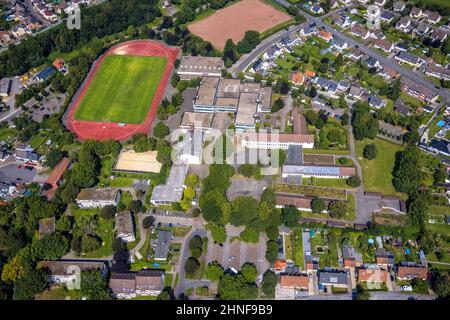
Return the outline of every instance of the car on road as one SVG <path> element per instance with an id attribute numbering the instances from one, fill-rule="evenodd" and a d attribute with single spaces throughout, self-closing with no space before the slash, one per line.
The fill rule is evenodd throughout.
<path id="1" fill-rule="evenodd" d="M 20 170 L 22 167 L 22 165 L 18 165 L 17 168 L 18 169 Z"/>

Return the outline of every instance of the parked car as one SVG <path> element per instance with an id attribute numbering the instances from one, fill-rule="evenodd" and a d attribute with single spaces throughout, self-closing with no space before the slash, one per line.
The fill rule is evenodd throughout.
<path id="1" fill-rule="evenodd" d="M 22 165 L 18 165 L 17 168 L 18 169 L 20 170 L 22 167 Z"/>
<path id="2" fill-rule="evenodd" d="M 405 285 L 400 287 L 401 291 L 408 292 L 412 292 L 413 290 L 413 288 L 414 287 Z"/>

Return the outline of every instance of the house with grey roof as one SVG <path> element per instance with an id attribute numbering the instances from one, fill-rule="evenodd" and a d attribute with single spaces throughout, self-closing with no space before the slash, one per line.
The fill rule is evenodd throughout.
<path id="1" fill-rule="evenodd" d="M 417 56 L 406 51 L 402 51 L 397 55 L 396 54 L 395 59 L 400 62 L 409 64 L 410 65 L 416 67 L 420 67 L 422 64 L 423 60 L 421 59 Z"/>
<path id="2" fill-rule="evenodd" d="M 171 231 L 165 230 L 159 230 L 158 232 L 158 236 L 155 249 L 154 259 L 157 260 L 167 260 L 168 255 L 169 251 L 170 242 L 172 237 L 172 235 Z"/>
<path id="3" fill-rule="evenodd" d="M 370 106 L 374 108 L 380 109 L 381 108 L 386 106 L 387 102 L 386 100 L 382 99 L 378 96 L 374 95 L 370 95 L 368 99 L 369 105 Z"/>
<path id="4" fill-rule="evenodd" d="M 154 187 L 150 201 L 154 205 L 171 205 L 172 203 L 181 201 L 184 189 L 185 188 L 184 183 L 186 177 L 188 166 L 187 164 L 172 164 L 171 170 L 167 179 L 166 184 L 162 185 L 158 185 Z"/>
<path id="5" fill-rule="evenodd" d="M 318 278 L 319 287 L 329 287 L 329 286 L 337 288 L 349 288 L 350 278 L 349 272 L 345 271 L 336 270 L 332 270 L 330 271 L 319 271 L 319 280 Z"/>
<path id="6" fill-rule="evenodd" d="M 132 242 L 136 240 L 135 233 L 135 228 L 132 213 L 128 210 L 125 211 L 117 214 L 115 219 L 115 223 L 116 237 L 121 239 L 125 242 Z"/>

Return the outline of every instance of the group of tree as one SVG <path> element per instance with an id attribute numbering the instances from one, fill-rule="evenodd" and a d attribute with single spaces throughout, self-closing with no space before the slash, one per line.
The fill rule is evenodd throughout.
<path id="1" fill-rule="evenodd" d="M 198 270 L 200 266 L 200 262 L 197 260 L 202 256 L 203 248 L 203 240 L 200 236 L 196 235 L 189 240 L 189 243 L 190 257 L 186 260 L 184 268 L 185 268 L 186 273 L 192 275 Z"/>
<path id="2" fill-rule="evenodd" d="M 242 266 L 241 271 L 237 274 L 232 273 L 228 272 L 227 273 L 223 273 L 218 282 L 218 295 L 221 300 L 244 300 L 256 299 L 258 295 L 258 288 L 255 282 L 257 275 L 257 271 L 255 265 L 247 263 Z"/>
<path id="3" fill-rule="evenodd" d="M 378 119 L 370 112 L 369 106 L 367 102 L 357 102 L 353 105 L 352 112 L 352 118 L 353 132 L 356 140 L 362 140 L 366 138 L 372 139 L 375 138 L 378 133 L 379 129 Z"/>

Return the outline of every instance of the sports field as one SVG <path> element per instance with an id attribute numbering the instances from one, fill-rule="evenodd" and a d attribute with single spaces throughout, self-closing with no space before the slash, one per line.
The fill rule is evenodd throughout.
<path id="1" fill-rule="evenodd" d="M 217 11 L 213 14 L 203 19 L 194 22 L 188 25 L 188 29 L 194 34 L 210 42 L 216 49 L 223 50 L 227 39 L 232 39 L 235 44 L 243 38 L 246 31 L 253 30 L 262 33 L 275 27 L 283 24 L 291 20 L 291 16 L 284 12 L 280 11 L 273 6 L 264 2 L 263 0 L 243 0 Z"/>
<path id="2" fill-rule="evenodd" d="M 110 55 L 105 58 L 100 67 L 75 113 L 75 120 L 136 124 L 140 124 L 144 122 L 165 69 L 167 61 L 166 57 L 151 56 Z"/>

